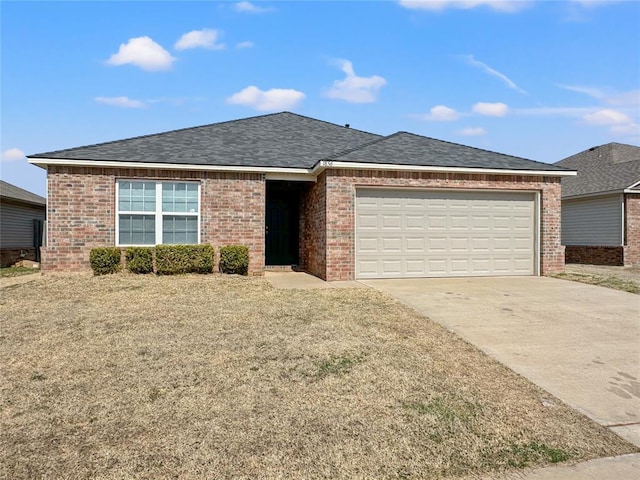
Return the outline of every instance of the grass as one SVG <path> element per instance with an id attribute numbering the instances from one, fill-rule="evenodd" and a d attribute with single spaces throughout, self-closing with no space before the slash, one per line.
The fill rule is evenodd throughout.
<path id="1" fill-rule="evenodd" d="M 3 290 L 0 300 L 0 478 L 99 478 L 103 479 L 152 478 L 270 478 L 459 478 L 638 451 L 617 436 L 556 400 L 549 407 L 549 395 L 449 332 L 377 291 L 366 289 L 274 290 L 264 279 L 217 275 L 164 277 L 119 274 L 99 277 L 46 275 L 26 284 Z M 25 295 L 39 300 L 24 309 Z"/>
<path id="2" fill-rule="evenodd" d="M 40 269 L 36 268 L 24 267 L 2 267 L 0 270 L 0 278 L 7 277 L 13 277 L 27 275 L 41 272 Z"/>
<path id="3" fill-rule="evenodd" d="M 609 288 L 636 294 L 640 294 L 640 284 L 636 281 L 608 275 L 600 275 L 587 273 L 569 272 L 565 272 L 554 275 L 557 278 L 606 287 Z"/>

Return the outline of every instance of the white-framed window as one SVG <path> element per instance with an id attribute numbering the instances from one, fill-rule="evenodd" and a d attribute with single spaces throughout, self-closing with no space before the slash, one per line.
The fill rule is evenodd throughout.
<path id="1" fill-rule="evenodd" d="M 200 240 L 200 184 L 196 182 L 121 180 L 116 181 L 116 246 L 138 246 L 164 244 L 198 244 Z"/>

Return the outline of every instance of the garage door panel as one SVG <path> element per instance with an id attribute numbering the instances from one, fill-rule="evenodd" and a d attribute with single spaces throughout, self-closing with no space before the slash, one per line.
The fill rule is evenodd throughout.
<path id="1" fill-rule="evenodd" d="M 381 259 L 380 264 L 382 271 L 382 276 L 402 276 L 402 267 L 403 261 L 400 259 Z"/>
<path id="2" fill-rule="evenodd" d="M 451 215 L 449 218 L 449 230 L 467 230 L 469 227 L 469 217 L 466 215 Z"/>
<path id="3" fill-rule="evenodd" d="M 361 231 L 365 230 L 369 230 L 378 231 L 378 219 L 380 217 L 376 214 L 359 214 L 358 221 L 359 227 Z"/>
<path id="4" fill-rule="evenodd" d="M 400 230 L 402 225 L 401 220 L 401 215 L 395 215 L 383 213 L 380 217 L 381 220 L 380 224 L 380 228 L 384 230 Z"/>
<path id="5" fill-rule="evenodd" d="M 447 217 L 443 215 L 435 215 L 427 214 L 428 226 L 427 228 L 432 231 L 436 231 L 440 230 L 445 232 L 447 228 Z"/>
<path id="6" fill-rule="evenodd" d="M 470 239 L 467 237 L 455 237 L 451 236 L 453 237 L 449 237 L 449 251 L 453 253 L 468 252 L 469 248 Z"/>
<path id="7" fill-rule="evenodd" d="M 382 237 L 379 242 L 382 246 L 381 252 L 384 254 L 388 254 L 401 253 L 403 249 L 402 248 L 402 237 L 398 236 L 399 237 Z"/>
<path id="8" fill-rule="evenodd" d="M 535 202 L 533 193 L 505 192 L 435 191 L 364 189 L 356 191 L 356 277 L 361 278 L 374 278 L 515 275 L 531 275 L 535 273 Z"/>
<path id="9" fill-rule="evenodd" d="M 415 254 L 419 253 L 421 254 L 425 253 L 425 238 L 421 236 L 422 237 L 407 237 L 403 240 L 405 240 L 405 252 L 411 254 Z"/>
<path id="10" fill-rule="evenodd" d="M 446 252 L 448 248 L 448 244 L 447 237 L 426 237 L 427 245 L 427 253 L 432 254 L 442 253 Z"/>
<path id="11" fill-rule="evenodd" d="M 422 214 L 417 215 L 415 214 L 406 214 L 404 218 L 405 220 L 405 229 L 409 230 L 414 229 L 421 231 L 425 228 L 425 216 Z"/>

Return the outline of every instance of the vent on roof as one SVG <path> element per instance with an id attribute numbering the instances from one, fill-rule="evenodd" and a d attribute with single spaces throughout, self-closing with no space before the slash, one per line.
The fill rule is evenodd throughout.
<path id="1" fill-rule="evenodd" d="M 350 128 L 350 124 L 345 124 L 345 126 L 344 124 L 345 128 Z"/>

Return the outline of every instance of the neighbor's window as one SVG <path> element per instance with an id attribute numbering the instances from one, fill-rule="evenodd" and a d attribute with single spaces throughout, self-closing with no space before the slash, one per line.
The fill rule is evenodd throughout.
<path id="1" fill-rule="evenodd" d="M 190 182 L 153 182 L 121 180 L 117 182 L 117 245 L 190 244 L 199 244 L 199 184 Z"/>

